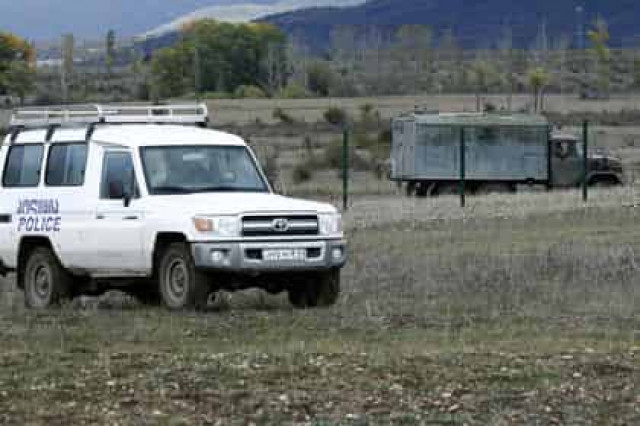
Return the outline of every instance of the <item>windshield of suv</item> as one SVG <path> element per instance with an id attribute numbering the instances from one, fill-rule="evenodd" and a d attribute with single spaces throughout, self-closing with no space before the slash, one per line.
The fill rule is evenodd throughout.
<path id="1" fill-rule="evenodd" d="M 185 194 L 204 192 L 267 192 L 268 188 L 247 148 L 240 146 L 164 146 L 141 148 L 141 156 L 148 189 L 150 195 Z"/>

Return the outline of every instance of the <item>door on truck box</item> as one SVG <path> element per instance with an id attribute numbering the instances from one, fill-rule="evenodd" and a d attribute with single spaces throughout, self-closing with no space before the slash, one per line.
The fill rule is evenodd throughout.
<path id="1" fill-rule="evenodd" d="M 575 186 L 579 184 L 581 180 L 583 171 L 582 158 L 581 150 L 579 149 L 577 140 L 568 138 L 554 138 L 551 142 L 551 155 L 552 185 L 555 187 L 566 187 Z"/>

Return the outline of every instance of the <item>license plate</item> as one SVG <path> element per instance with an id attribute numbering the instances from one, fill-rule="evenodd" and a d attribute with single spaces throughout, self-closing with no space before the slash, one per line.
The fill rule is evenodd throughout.
<path id="1" fill-rule="evenodd" d="M 303 249 L 268 249 L 263 251 L 263 260 L 270 262 L 295 261 L 304 261 L 306 258 L 306 251 Z"/>

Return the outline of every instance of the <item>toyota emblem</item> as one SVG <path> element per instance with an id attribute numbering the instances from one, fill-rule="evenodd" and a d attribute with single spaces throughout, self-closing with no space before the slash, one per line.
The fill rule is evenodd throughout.
<path id="1" fill-rule="evenodd" d="M 283 218 L 277 218 L 279 219 L 275 219 L 272 223 L 272 227 L 275 232 L 283 233 L 288 231 L 289 229 L 289 222 L 287 219 Z"/>

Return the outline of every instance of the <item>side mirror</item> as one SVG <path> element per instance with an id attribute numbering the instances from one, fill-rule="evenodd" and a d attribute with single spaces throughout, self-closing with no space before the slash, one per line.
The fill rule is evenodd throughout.
<path id="1" fill-rule="evenodd" d="M 114 200 L 123 200 L 124 206 L 129 207 L 133 198 L 133 191 L 130 186 L 120 180 L 115 180 L 109 183 L 109 199 Z"/>
<path id="2" fill-rule="evenodd" d="M 130 185 L 124 185 L 123 183 L 123 196 L 122 196 L 124 207 L 129 207 L 133 198 L 133 192 L 129 186 Z"/>

